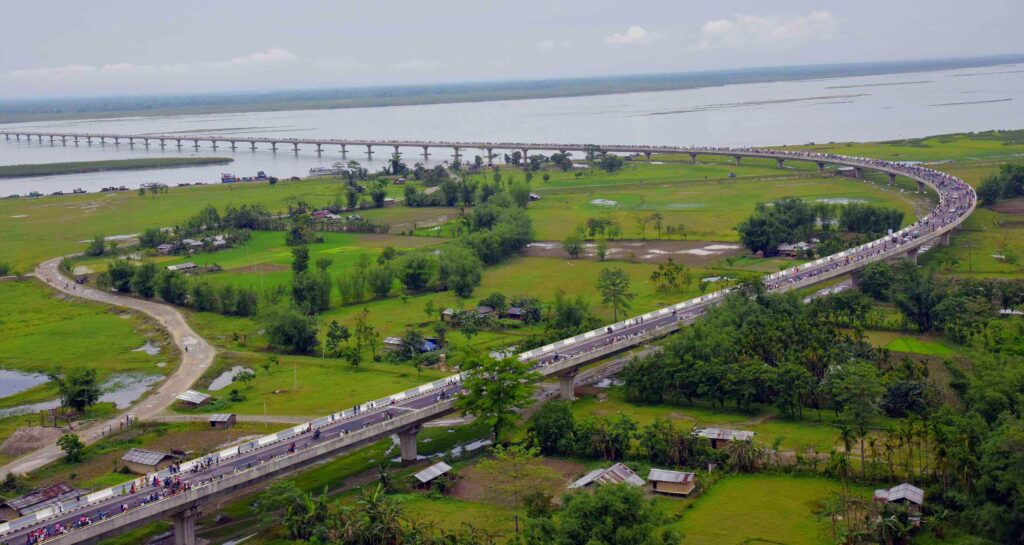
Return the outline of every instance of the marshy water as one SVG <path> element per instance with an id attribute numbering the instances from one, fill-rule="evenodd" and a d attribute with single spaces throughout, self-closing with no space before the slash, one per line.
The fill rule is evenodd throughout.
<path id="1" fill-rule="evenodd" d="M 102 385 L 103 393 L 98 402 L 105 402 L 114 403 L 118 409 L 125 409 L 144 395 L 153 385 L 162 380 L 164 376 L 138 373 L 123 373 L 111 375 Z M 0 397 L 6 397 L 44 383 L 48 380 L 45 376 L 6 370 L 0 370 Z M 60 406 L 60 400 L 55 398 L 50 400 L 0 409 L 0 418 L 31 413 L 58 407 Z M 22 386 L 18 389 L 6 394 L 8 385 L 17 383 Z M 36 378 L 42 376 L 42 381 Z"/>

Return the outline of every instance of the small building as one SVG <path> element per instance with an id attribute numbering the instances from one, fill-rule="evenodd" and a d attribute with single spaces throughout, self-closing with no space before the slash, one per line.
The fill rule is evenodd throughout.
<path id="1" fill-rule="evenodd" d="M 218 413 L 210 416 L 209 421 L 211 428 L 222 429 L 232 428 L 236 423 L 237 418 L 235 414 L 228 414 Z"/>
<path id="2" fill-rule="evenodd" d="M 513 306 L 509 307 L 505 314 L 507 318 L 515 320 L 523 320 L 525 317 L 525 311 L 521 307 Z"/>
<path id="3" fill-rule="evenodd" d="M 67 483 L 59 483 L 46 487 L 37 489 L 30 493 L 23 496 L 7 500 L 0 504 L 0 522 L 10 521 L 76 498 L 86 492 L 76 489 Z"/>
<path id="4" fill-rule="evenodd" d="M 439 349 L 440 347 L 439 343 L 436 340 L 426 339 L 420 344 L 419 350 L 421 353 L 425 353 L 435 351 Z"/>
<path id="5" fill-rule="evenodd" d="M 450 472 L 452 468 L 447 464 L 443 462 L 439 462 L 413 475 L 413 477 L 417 482 L 417 486 L 426 486 L 436 479 Z"/>
<path id="6" fill-rule="evenodd" d="M 181 402 L 182 405 L 188 407 L 198 407 L 206 403 L 211 397 L 207 394 L 206 394 L 192 390 L 187 390 L 175 397 L 176 399 Z"/>
<path id="7" fill-rule="evenodd" d="M 476 308 L 476 312 L 478 316 L 483 317 L 492 315 L 496 312 L 494 308 L 486 305 L 481 305 Z"/>
<path id="8" fill-rule="evenodd" d="M 394 185 L 403 185 L 406 183 L 406 179 L 404 178 L 399 178 L 394 181 Z"/>
<path id="9" fill-rule="evenodd" d="M 857 169 L 854 167 L 839 167 L 836 172 L 841 176 L 849 178 L 857 178 L 858 176 Z"/>
<path id="10" fill-rule="evenodd" d="M 196 264 L 192 262 L 187 262 L 179 264 L 166 266 L 167 270 L 173 271 L 186 272 L 192 271 L 198 268 Z"/>
<path id="11" fill-rule="evenodd" d="M 164 452 L 153 451 L 145 449 L 132 448 L 121 458 L 127 468 L 133 472 L 139 474 L 146 474 L 161 470 L 173 464 L 178 459 L 173 454 Z"/>
<path id="12" fill-rule="evenodd" d="M 776 251 L 780 256 L 793 258 L 805 255 L 808 251 L 813 249 L 813 244 L 801 241 L 793 244 L 784 243 L 777 246 Z"/>
<path id="13" fill-rule="evenodd" d="M 384 348 L 389 350 L 398 351 L 403 348 L 403 342 L 401 338 L 392 336 L 384 338 L 383 342 Z"/>
<path id="14" fill-rule="evenodd" d="M 617 463 L 609 468 L 601 469 L 595 469 L 569 485 L 568 488 L 572 490 L 597 486 L 604 484 L 615 484 L 624 483 L 634 486 L 640 487 L 644 486 L 645 481 L 629 468 L 621 463 Z"/>
<path id="15" fill-rule="evenodd" d="M 174 251 L 175 245 L 168 243 L 157 245 L 156 249 L 159 254 L 164 255 L 170 255 Z"/>
<path id="16" fill-rule="evenodd" d="M 445 308 L 441 313 L 441 320 L 444 322 L 450 322 L 454 319 L 456 312 L 453 308 Z"/>
<path id="17" fill-rule="evenodd" d="M 712 448 L 718 449 L 723 447 L 729 442 L 738 440 L 747 441 L 751 440 L 756 433 L 751 431 L 724 429 L 719 428 L 701 428 L 693 430 L 693 435 L 709 439 Z"/>
<path id="18" fill-rule="evenodd" d="M 186 248 L 193 249 L 201 249 L 204 247 L 204 243 L 202 241 L 189 238 L 181 240 L 182 246 L 183 244 Z"/>
<path id="19" fill-rule="evenodd" d="M 542 198 L 539 194 L 531 192 L 528 197 L 530 201 L 538 201 Z"/>
<path id="20" fill-rule="evenodd" d="M 923 506 L 924 492 L 922 489 L 908 483 L 903 483 L 889 489 L 883 489 L 875 490 L 873 496 L 873 501 L 881 503 L 885 503 L 900 504 L 905 506 L 913 517 L 919 517 Z"/>
<path id="21" fill-rule="evenodd" d="M 689 472 L 683 472 L 651 468 L 647 481 L 651 483 L 651 488 L 652 492 L 679 496 L 688 496 L 694 489 L 696 485 L 696 474 Z"/>

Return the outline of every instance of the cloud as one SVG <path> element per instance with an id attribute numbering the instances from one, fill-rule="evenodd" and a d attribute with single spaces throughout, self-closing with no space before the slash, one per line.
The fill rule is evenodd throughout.
<path id="1" fill-rule="evenodd" d="M 233 59 L 229 62 L 236 64 L 259 64 L 272 63 L 293 62 L 299 60 L 297 56 L 289 51 L 277 48 L 270 48 L 264 51 L 252 53 L 250 55 Z"/>
<path id="2" fill-rule="evenodd" d="M 720 19 L 706 22 L 701 29 L 701 39 L 694 45 L 694 49 L 705 50 L 728 48 L 761 47 L 783 47 L 821 41 L 829 41 L 837 38 L 840 20 L 828 11 L 812 11 L 809 15 L 792 17 L 737 15 L 731 19 Z"/>
<path id="3" fill-rule="evenodd" d="M 536 43 L 536 48 L 544 50 L 549 50 L 557 48 L 563 48 L 567 47 L 571 44 L 568 39 L 564 39 L 559 41 L 549 39 L 545 39 Z"/>
<path id="4" fill-rule="evenodd" d="M 656 38 L 656 34 L 651 33 L 642 27 L 633 25 L 629 27 L 624 33 L 615 33 L 607 37 L 604 41 L 605 44 L 614 46 L 638 44 L 649 42 Z"/>
<path id="5" fill-rule="evenodd" d="M 426 71 L 435 70 L 443 66 L 442 62 L 435 60 L 411 59 L 410 60 L 394 64 L 391 67 L 392 70 L 401 71 Z"/>

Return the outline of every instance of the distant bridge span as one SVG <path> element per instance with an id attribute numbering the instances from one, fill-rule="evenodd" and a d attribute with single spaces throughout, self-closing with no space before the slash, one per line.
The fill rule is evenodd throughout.
<path id="1" fill-rule="evenodd" d="M 14 545 L 22 545 L 31 532 L 49 531 L 46 542 L 57 544 L 87 543 L 114 535 L 155 519 L 171 517 L 174 521 L 176 545 L 195 544 L 194 528 L 200 506 L 206 501 L 304 466 L 339 455 L 397 432 L 402 460 L 415 460 L 416 434 L 421 424 L 454 411 L 453 398 L 461 392 L 462 373 L 352 408 L 182 464 L 182 472 L 176 476 L 163 471 L 39 511 L 0 525 L 0 539 Z M 950 232 L 966 220 L 976 207 L 976 195 L 972 187 L 956 177 L 918 165 L 811 152 L 740 148 L 520 143 L 291 139 L 202 136 L 45 133 L 0 130 L 7 137 L 97 138 L 167 140 L 273 143 L 352 145 L 439 148 L 482 148 L 490 153 L 495 149 L 576 151 L 651 154 L 664 153 L 728 156 L 739 162 L 744 157 L 775 159 L 780 167 L 788 160 L 813 162 L 820 168 L 833 164 L 886 173 L 891 185 L 899 175 L 916 181 L 921 192 L 927 186 L 938 194 L 939 205 L 910 226 L 875 241 L 762 277 L 769 292 L 790 291 L 853 272 L 868 264 L 898 257 L 915 258 L 921 246 L 938 242 L 948 244 Z M 633 347 L 692 323 L 732 291 L 725 289 L 618 322 L 517 355 L 520 360 L 533 362 L 540 375 L 559 377 L 563 397 L 572 397 L 573 376 L 581 365 L 606 355 Z M 189 482 L 189 489 L 162 497 L 162 488 L 147 485 L 154 478 L 180 478 Z M 86 516 L 90 522 L 65 532 L 54 532 L 55 525 L 72 526 Z M 151 501 L 146 498 L 155 493 L 159 496 Z"/>

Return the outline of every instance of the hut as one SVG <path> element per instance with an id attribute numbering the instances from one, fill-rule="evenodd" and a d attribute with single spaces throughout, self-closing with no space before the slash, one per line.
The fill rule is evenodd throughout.
<path id="1" fill-rule="evenodd" d="M 192 390 L 187 390 L 175 397 L 184 407 L 199 407 L 206 403 L 210 398 L 210 396 L 206 394 Z"/>
<path id="2" fill-rule="evenodd" d="M 603 484 L 612 484 L 625 483 L 634 486 L 640 487 L 644 486 L 645 481 L 629 468 L 621 463 L 617 463 L 609 468 L 599 469 L 595 469 L 567 486 L 571 490 L 593 487 Z"/>
<path id="3" fill-rule="evenodd" d="M 651 483 L 651 488 L 652 492 L 670 495 L 683 496 L 687 496 L 692 493 L 696 485 L 696 474 L 689 472 L 683 472 L 651 468 L 647 481 Z"/>
<path id="4" fill-rule="evenodd" d="M 755 433 L 751 431 L 724 429 L 720 428 L 709 428 L 705 428 L 695 429 L 693 433 L 695 436 L 709 439 L 712 448 L 717 449 L 722 448 L 730 442 L 739 440 L 746 441 L 752 440 Z"/>
<path id="5" fill-rule="evenodd" d="M 912 517 L 919 517 L 923 506 L 924 491 L 917 487 L 908 483 L 902 483 L 892 488 L 875 490 L 873 496 L 874 502 L 905 505 Z"/>
<path id="6" fill-rule="evenodd" d="M 177 459 L 173 454 L 164 452 L 153 451 L 145 449 L 133 448 L 124 455 L 122 459 L 128 469 L 137 474 L 146 474 L 161 470 L 173 464 Z"/>
<path id="7" fill-rule="evenodd" d="M 226 414 L 221 413 L 217 414 L 210 415 L 209 421 L 211 428 L 220 429 L 225 429 L 233 427 L 236 423 L 237 418 L 235 414 Z"/>
<path id="8" fill-rule="evenodd" d="M 41 510 L 76 498 L 86 492 L 75 488 L 64 482 L 37 489 L 26 495 L 4 501 L 0 505 L 0 522 L 10 521 L 36 512 Z"/>
<path id="9" fill-rule="evenodd" d="M 439 462 L 413 475 L 413 478 L 417 481 L 416 486 L 426 486 L 436 479 L 446 474 L 452 470 L 451 466 L 443 462 Z"/>

